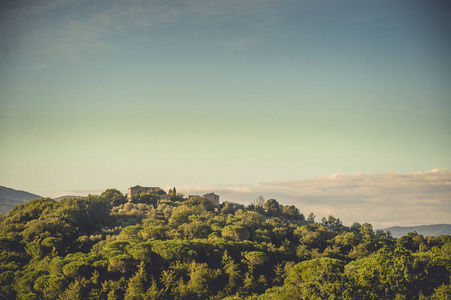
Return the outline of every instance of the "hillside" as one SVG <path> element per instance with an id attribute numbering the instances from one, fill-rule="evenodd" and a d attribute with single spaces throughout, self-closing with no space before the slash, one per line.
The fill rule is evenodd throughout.
<path id="1" fill-rule="evenodd" d="M 163 300 L 190 299 L 214 299 L 243 300 L 288 299 L 293 300 L 316 299 L 449 299 L 451 267 L 451 236 L 443 235 L 438 237 L 406 236 L 396 240 L 383 230 L 376 230 L 368 223 L 345 226 L 340 219 L 332 216 L 316 221 L 313 212 L 306 217 L 294 206 L 285 206 L 272 199 L 249 205 L 227 202 L 216 205 L 201 196 L 187 198 L 180 194 L 169 193 L 170 199 L 161 199 L 159 194 L 152 190 L 137 195 L 128 202 L 125 195 L 115 189 L 108 189 L 103 194 L 57 201 L 47 198 L 35 199 L 17 207 L 0 221 L 0 299 L 159 299 Z"/>
<path id="2" fill-rule="evenodd" d="M 0 214 L 6 215 L 15 205 L 22 204 L 32 199 L 37 198 L 42 198 L 41 196 L 24 191 L 14 190 L 16 189 L 8 188 L 0 185 Z"/>
<path id="3" fill-rule="evenodd" d="M 402 236 L 406 235 L 410 232 L 416 231 L 418 234 L 422 234 L 424 236 L 437 236 L 442 235 L 451 234 L 451 224 L 436 224 L 434 225 L 428 225 L 416 226 L 406 227 L 396 226 L 388 228 L 382 229 L 386 231 L 389 230 L 393 236 L 393 237 L 398 238 Z"/>

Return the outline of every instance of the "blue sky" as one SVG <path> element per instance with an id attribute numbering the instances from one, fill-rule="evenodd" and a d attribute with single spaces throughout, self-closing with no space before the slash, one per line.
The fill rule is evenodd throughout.
<path id="1" fill-rule="evenodd" d="M 451 73 L 450 8 L 446 1 L 276 1 L 267 0 L 118 1 L 41 0 L 37 1 L 14 1 L 0 6 L 0 180 L 3 185 L 47 196 L 79 192 L 99 191 L 113 186 L 124 191 L 130 185 L 205 187 L 213 188 L 240 184 L 257 186 L 264 182 L 287 182 L 342 173 L 350 174 L 396 172 L 401 174 L 451 168 Z"/>

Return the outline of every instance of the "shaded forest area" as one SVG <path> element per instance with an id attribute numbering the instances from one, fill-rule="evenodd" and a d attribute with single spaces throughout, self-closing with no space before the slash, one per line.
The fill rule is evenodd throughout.
<path id="1" fill-rule="evenodd" d="M 36 199 L 17 206 L 0 220 L 0 299 L 264 299 L 451 299 L 451 236 L 425 237 L 414 232 L 397 239 L 388 232 L 373 229 L 369 223 L 344 226 L 340 219 L 330 216 L 317 221 L 311 212 L 306 218 L 296 207 L 280 205 L 275 199 L 258 199 L 248 206 L 226 202 L 217 207 L 202 197 L 185 198 L 174 189 L 169 192 L 172 200 L 160 200 L 158 189 L 137 195 L 130 203 L 119 190 L 109 189 L 100 195 L 57 201 L 48 198 Z"/>

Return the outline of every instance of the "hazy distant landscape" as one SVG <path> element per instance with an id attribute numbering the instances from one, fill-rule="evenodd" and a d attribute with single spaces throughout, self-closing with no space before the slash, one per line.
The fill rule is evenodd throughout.
<path id="1" fill-rule="evenodd" d="M 26 203 L 28 201 L 35 198 L 41 198 L 41 196 L 40 196 L 23 191 L 19 191 L 9 188 L 2 186 L 0 186 L 0 214 L 6 215 L 15 205 Z"/>
<path id="2" fill-rule="evenodd" d="M 451 235 L 451 224 L 435 224 L 431 225 L 427 225 L 415 226 L 406 227 L 396 226 L 383 229 L 386 231 L 390 231 L 393 237 L 398 238 L 406 235 L 411 232 L 415 232 L 424 236 L 428 236 Z"/>

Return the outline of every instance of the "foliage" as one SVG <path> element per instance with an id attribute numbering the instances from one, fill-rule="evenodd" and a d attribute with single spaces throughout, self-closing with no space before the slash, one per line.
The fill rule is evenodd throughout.
<path id="1" fill-rule="evenodd" d="M 330 216 L 315 223 L 315 215 L 311 212 L 307 218 L 294 206 L 286 206 L 273 199 L 265 200 L 261 196 L 250 205 L 226 202 L 217 207 L 203 197 L 185 198 L 174 189 L 169 192 L 170 200 L 160 200 L 163 190 L 154 190 L 139 194 L 130 203 L 117 189 L 109 189 L 100 195 L 56 201 L 47 198 L 37 199 L 18 205 L 0 220 L 0 299 L 253 299 L 450 299 L 451 249 L 451 236 L 426 237 L 414 232 L 395 240 L 388 232 L 376 230 L 368 223 L 345 226 L 340 219 Z"/>
<path id="2" fill-rule="evenodd" d="M 248 239 L 250 236 L 250 232 L 244 226 L 234 225 L 230 225 L 225 227 L 222 231 L 222 237 L 230 239 L 236 241 L 242 241 Z"/>

